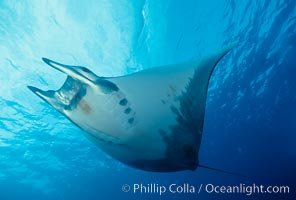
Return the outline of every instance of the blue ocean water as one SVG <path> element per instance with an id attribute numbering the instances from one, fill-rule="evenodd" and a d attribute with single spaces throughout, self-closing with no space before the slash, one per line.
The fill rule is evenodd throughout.
<path id="1" fill-rule="evenodd" d="M 0 0 L 0 153 L 0 200 L 28 199 L 32 200 L 71 199 L 202 199 L 296 199 L 296 183 L 296 64 L 294 60 L 296 53 L 296 0 L 248 0 L 244 1 L 224 0 L 189 0 L 185 1 L 169 0 L 143 0 L 131 1 L 127 0 L 51 1 L 10 1 Z M 233 172 L 244 174 L 248 179 L 200 168 L 195 171 L 188 171 L 172 173 L 159 173 L 145 172 L 127 167 L 109 157 L 83 136 L 82 131 L 60 114 L 29 91 L 25 86 L 32 85 L 45 89 L 57 89 L 63 82 L 66 76 L 42 63 L 41 57 L 46 57 L 68 64 L 86 66 L 100 76 L 117 76 L 164 64 L 176 63 L 206 56 L 217 51 L 227 44 L 237 40 L 237 46 L 218 65 L 210 81 L 202 143 L 199 154 L 201 164 Z M 208 184 L 224 186 L 244 184 L 249 185 L 255 184 L 267 186 L 290 186 L 290 194 L 217 194 L 205 192 L 204 186 Z M 146 186 L 154 184 L 167 187 L 171 184 L 183 185 L 187 183 L 198 188 L 202 184 L 203 188 L 199 194 L 166 192 L 161 197 L 159 193 L 122 192 L 122 185 L 142 184 Z"/>

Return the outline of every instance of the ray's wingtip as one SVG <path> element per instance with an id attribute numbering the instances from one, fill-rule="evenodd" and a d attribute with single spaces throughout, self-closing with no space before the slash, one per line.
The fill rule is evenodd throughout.
<path id="1" fill-rule="evenodd" d="M 232 50 L 232 49 L 238 46 L 239 42 L 240 41 L 234 41 L 229 43 L 223 48 L 228 52 Z"/>
<path id="2" fill-rule="evenodd" d="M 234 41 L 231 43 L 230 44 L 232 48 L 234 48 L 238 46 L 240 42 L 237 40 L 235 41 Z"/>

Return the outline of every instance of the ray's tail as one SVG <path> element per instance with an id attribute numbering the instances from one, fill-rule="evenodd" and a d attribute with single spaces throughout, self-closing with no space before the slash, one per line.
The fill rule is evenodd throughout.
<path id="1" fill-rule="evenodd" d="M 207 169 L 219 172 L 226 174 L 227 174 L 240 177 L 244 178 L 248 178 L 248 177 L 244 175 L 239 173 L 231 172 L 220 169 L 215 168 L 204 165 L 200 165 L 199 163 L 198 167 Z"/>

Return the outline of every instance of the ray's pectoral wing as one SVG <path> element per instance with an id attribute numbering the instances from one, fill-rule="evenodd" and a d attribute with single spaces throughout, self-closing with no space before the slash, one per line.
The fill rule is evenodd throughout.
<path id="1" fill-rule="evenodd" d="M 206 104 L 207 95 L 209 82 L 215 68 L 219 62 L 236 44 L 236 42 L 225 47 L 217 53 L 206 58 L 195 64 L 194 72 L 187 85 L 183 93 L 180 98 L 180 111 L 184 117 L 188 119 L 189 124 L 193 126 L 197 124 L 199 125 L 196 133 L 202 134 L 204 117 Z"/>
<path id="2" fill-rule="evenodd" d="M 191 169 L 195 169 L 198 165 L 198 154 L 202 137 L 202 132 L 203 128 L 207 94 L 209 81 L 214 70 L 219 61 L 233 48 L 235 44 L 233 44 L 226 47 L 216 54 L 210 56 L 195 64 L 193 73 L 179 98 L 180 106 L 178 110 L 176 108 L 174 111 L 177 123 L 171 126 L 171 135 L 168 141 L 167 146 L 168 146 L 167 151 L 168 157 L 173 159 L 177 159 L 179 163 L 183 163 L 187 168 Z"/>

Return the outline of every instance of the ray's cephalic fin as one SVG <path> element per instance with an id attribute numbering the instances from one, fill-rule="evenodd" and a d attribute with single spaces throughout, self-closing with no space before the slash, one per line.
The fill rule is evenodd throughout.
<path id="1" fill-rule="evenodd" d="M 68 65 L 62 64 L 58 62 L 51 60 L 47 58 L 42 58 L 43 61 L 47 64 L 55 69 L 64 73 L 68 76 L 65 82 L 61 88 L 57 91 L 50 90 L 48 91 L 43 91 L 37 88 L 32 86 L 28 86 L 29 89 L 38 96 L 44 100 L 52 105 L 55 104 L 55 99 L 53 98 L 56 92 L 63 90 L 63 88 L 69 85 L 77 84 L 82 85 L 80 84 L 85 84 L 102 94 L 110 94 L 110 93 L 118 91 L 119 89 L 117 85 L 103 77 L 100 77 L 85 67 Z"/>

